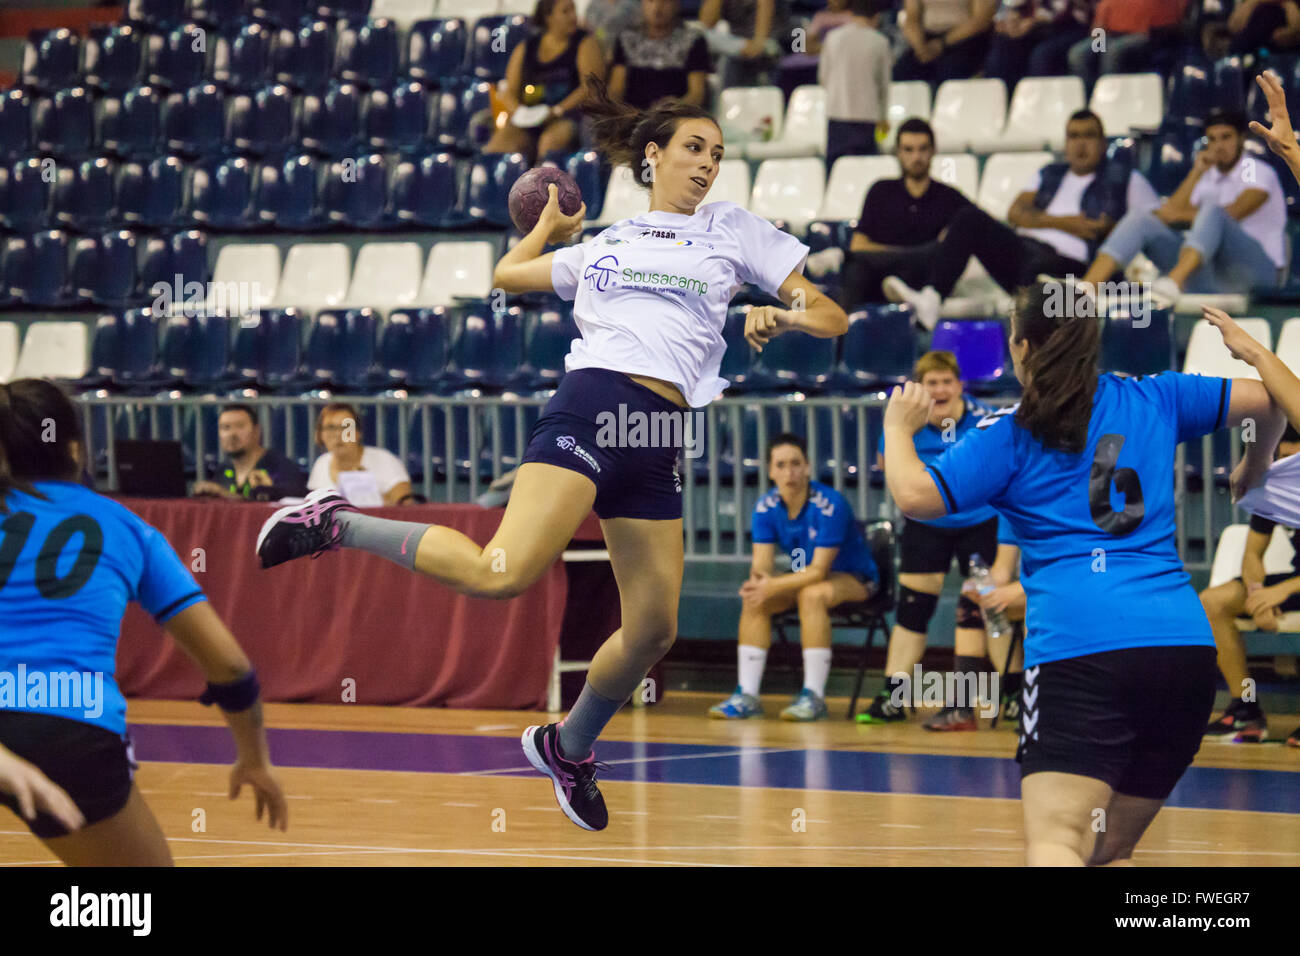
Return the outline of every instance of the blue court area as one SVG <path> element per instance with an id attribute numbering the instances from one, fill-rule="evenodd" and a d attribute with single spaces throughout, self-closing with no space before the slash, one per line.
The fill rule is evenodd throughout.
<path id="1" fill-rule="evenodd" d="M 791 748 L 762 748 L 617 741 L 600 741 L 596 756 L 612 768 L 600 778 L 615 781 L 782 789 L 1019 799 L 1019 767 L 1006 758 Z M 417 772 L 472 775 L 535 775 L 521 752 L 518 738 L 447 734 L 267 729 L 273 762 L 284 767 Z M 1300 775 L 1285 771 L 1190 767 L 1166 805 L 1206 809 L 1300 813 Z M 129 728 L 138 760 L 190 763 L 229 763 L 236 755 L 226 728 L 136 723 Z"/>

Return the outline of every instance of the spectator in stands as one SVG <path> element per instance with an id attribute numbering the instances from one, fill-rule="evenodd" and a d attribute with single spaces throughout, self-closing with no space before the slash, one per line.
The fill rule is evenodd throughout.
<path id="1" fill-rule="evenodd" d="M 817 83 L 819 55 L 827 37 L 832 31 L 850 21 L 852 14 L 848 8 L 849 0 L 827 0 L 826 9 L 817 12 L 808 24 L 802 37 L 802 52 L 795 52 L 781 58 L 778 71 L 779 83 L 787 99 L 794 88 L 800 85 Z M 797 42 L 791 45 L 799 50 Z"/>
<path id="2" fill-rule="evenodd" d="M 619 34 L 614 45 L 613 62 L 609 82 L 609 91 L 612 96 L 640 109 L 648 109 L 661 101 L 678 100 L 696 106 L 704 106 L 708 97 L 707 80 L 711 66 L 707 43 L 702 34 L 685 26 L 680 20 L 678 0 L 641 0 L 642 15 L 641 28 L 626 30 Z"/>
<path id="3" fill-rule="evenodd" d="M 780 716 L 785 720 L 810 721 L 826 717 L 825 690 L 831 663 L 831 626 L 828 611 L 845 602 L 867 601 L 879 583 L 879 572 L 847 499 L 833 488 L 811 479 L 804 438 L 784 432 L 770 440 L 767 462 L 775 487 L 757 501 L 752 520 L 753 547 L 750 576 L 739 591 L 743 601 L 739 627 L 739 685 L 728 699 L 710 708 L 710 715 L 727 720 L 762 715 L 759 691 L 771 637 L 771 616 L 798 607 L 804 664 L 804 687 Z M 777 546 L 792 559 L 790 573 L 773 574 Z"/>
<path id="4" fill-rule="evenodd" d="M 1278 284 L 1284 264 L 1285 198 L 1277 173 L 1264 158 L 1244 153 L 1246 118 L 1240 113 L 1214 109 L 1207 117 L 1207 147 L 1196 156 L 1192 170 L 1172 196 L 1152 212 L 1131 209 L 1109 235 L 1083 279 L 1097 284 L 1126 266 L 1141 251 L 1165 274 L 1153 284 L 1152 293 L 1161 304 L 1174 304 L 1185 290 L 1194 293 L 1242 292 Z M 1173 227 L 1191 224 L 1182 234 Z"/>
<path id="5" fill-rule="evenodd" d="M 1273 51 L 1291 50 L 1300 45 L 1300 5 L 1294 0 L 1241 0 L 1232 12 L 1227 22 L 1227 28 L 1230 34 L 1229 52 L 1233 54 L 1249 54 L 1263 48 Z"/>
<path id="6" fill-rule="evenodd" d="M 928 281 L 931 260 L 937 254 L 941 237 L 957 213 L 972 204 L 959 190 L 931 179 L 930 170 L 935 151 L 934 133 L 926 121 L 915 117 L 905 120 L 899 127 L 894 150 L 903 174 L 901 178 L 879 180 L 869 189 L 851 241 L 842 281 L 842 306 L 848 311 L 862 303 L 885 301 L 880 282 L 893 274 L 909 285 L 924 286 Z"/>
<path id="7" fill-rule="evenodd" d="M 882 286 L 887 298 L 911 304 L 921 324 L 933 329 L 943 298 L 949 295 L 973 254 L 994 280 L 1008 292 L 1034 281 L 1037 275 L 1065 276 L 1082 274 L 1102 239 L 1129 210 L 1143 212 L 1158 206 L 1159 199 L 1147 179 L 1118 160 L 1105 159 L 1106 140 L 1100 118 L 1087 109 L 1073 113 L 1066 124 L 1066 161 L 1049 163 L 1036 173 L 1012 204 L 1006 217 L 1017 233 L 974 205 L 965 207 L 953 217 L 932 259 L 926 286 L 918 292 L 896 275 L 886 278 Z"/>
<path id="8" fill-rule="evenodd" d="M 556 150 L 570 150 L 577 145 L 578 119 L 587 94 L 586 76 L 605 76 L 604 60 L 599 43 L 591 34 L 578 28 L 574 0 L 538 0 L 533 19 L 535 32 L 512 52 L 507 68 L 506 89 L 500 96 L 509 117 L 508 122 L 497 129 L 484 148 L 485 153 L 523 153 L 532 160 Z"/>
<path id="9" fill-rule="evenodd" d="M 1152 44 L 1160 42 L 1162 35 L 1172 42 L 1178 42 L 1177 29 L 1182 19 L 1187 0 L 1099 0 L 1093 22 L 1093 32 L 1070 48 L 1068 58 L 1070 72 L 1083 80 L 1089 93 L 1099 74 L 1143 72 L 1149 69 L 1148 62 Z"/>
<path id="10" fill-rule="evenodd" d="M 818 81 L 826 89 L 827 142 L 826 147 L 826 166 L 829 170 L 841 155 L 873 155 L 877 153 L 876 137 L 878 128 L 887 131 L 888 101 L 892 61 L 889 42 L 877 28 L 884 0 L 850 0 L 851 21 L 829 36 L 821 54 L 818 70 Z"/>
<path id="11" fill-rule="evenodd" d="M 906 23 L 901 29 L 909 47 L 896 63 L 893 77 L 895 81 L 923 80 L 935 86 L 949 79 L 969 78 L 979 71 L 987 58 L 998 0 L 905 0 Z"/>
<path id="12" fill-rule="evenodd" d="M 222 409 L 218 418 L 218 433 L 220 446 L 225 458 L 218 464 L 217 481 L 196 481 L 192 491 L 195 496 L 213 496 L 231 500 L 277 501 L 285 497 L 303 497 L 307 491 L 305 476 L 292 460 L 276 450 L 263 448 L 261 430 L 255 409 L 245 404 L 229 404 Z"/>
<path id="13" fill-rule="evenodd" d="M 597 38 L 606 59 L 613 57 L 617 36 L 624 31 L 636 28 L 642 17 L 642 0 L 591 0 L 583 18 L 583 27 Z"/>
<path id="14" fill-rule="evenodd" d="M 1096 0 L 1004 0 L 997 17 L 984 72 L 985 76 L 1004 80 L 1009 94 L 1023 76 L 1056 76 L 1066 73 L 1068 51 L 1078 42 L 1088 37 Z"/>
<path id="15" fill-rule="evenodd" d="M 314 464 L 306 486 L 312 491 L 322 488 L 336 488 L 347 497 L 353 480 L 344 477 L 345 473 L 366 472 L 374 476 L 374 493 L 381 497 L 383 506 L 414 503 L 410 476 L 399 458 L 385 449 L 363 445 L 359 413 L 354 406 L 344 403 L 331 403 L 321 410 L 316 427 L 316 442 L 327 450 Z M 364 478 L 355 485 L 363 495 L 370 491 Z"/>
<path id="16" fill-rule="evenodd" d="M 790 0 L 704 0 L 699 11 L 699 22 L 710 32 L 709 39 L 715 53 L 723 54 L 720 65 L 722 88 L 759 85 L 768 82 L 768 72 L 774 68 L 779 54 L 790 51 L 793 36 L 790 15 Z M 725 44 L 714 29 L 721 19 L 727 22 L 730 32 Z"/>
<path id="17" fill-rule="evenodd" d="M 1249 673 L 1244 643 L 1235 619 L 1242 616 L 1251 616 L 1256 630 L 1276 632 L 1281 613 L 1300 611 L 1300 549 L 1293 558 L 1293 568 L 1289 573 L 1266 574 L 1263 559 L 1277 523 L 1252 514 L 1239 578 L 1201 591 L 1200 597 L 1214 634 L 1218 652 L 1218 664 L 1227 684 L 1231 698 L 1225 712 L 1207 728 L 1206 737 L 1234 736 L 1234 742 L 1261 742 L 1267 738 L 1267 720 L 1258 702 Z M 1277 459 L 1300 453 L 1300 434 L 1289 424 L 1277 448 Z M 1299 729 L 1286 740 L 1290 746 L 1300 746 Z M 1287 528 L 1293 547 L 1297 544 L 1295 528 Z"/>

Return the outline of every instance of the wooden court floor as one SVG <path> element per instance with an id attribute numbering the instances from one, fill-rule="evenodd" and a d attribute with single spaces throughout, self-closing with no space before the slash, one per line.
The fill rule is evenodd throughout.
<path id="1" fill-rule="evenodd" d="M 865 866 L 1022 865 L 1022 826 L 1011 762 L 1017 737 L 1010 727 L 951 734 L 929 734 L 914 720 L 902 726 L 861 726 L 841 719 L 847 701 L 830 700 L 832 719 L 812 724 L 786 724 L 772 717 L 741 722 L 708 720 L 704 711 L 718 696 L 673 692 L 656 707 L 623 710 L 611 724 L 596 751 L 627 779 L 601 779 L 612 822 L 601 834 L 574 827 L 557 809 L 549 781 L 527 768 L 517 743 L 521 730 L 543 716 L 529 712 L 277 704 L 265 707 L 274 758 L 291 804 L 287 834 L 256 823 L 249 793 L 233 804 L 225 793 L 229 765 L 213 751 L 221 721 L 192 702 L 132 701 L 128 710 L 142 764 L 135 779 L 162 825 L 178 865 L 730 866 L 735 865 Z M 1139 865 L 1300 866 L 1300 813 L 1266 808 L 1295 804 L 1275 796 L 1300 790 L 1300 751 L 1279 746 L 1206 743 L 1186 781 L 1198 770 L 1212 792 L 1205 806 L 1166 807 L 1134 857 Z M 15 817 L 0 809 L 0 866 L 58 864 Z M 146 732 L 180 742 L 167 759 L 151 760 L 140 743 Z M 1271 732 L 1286 736 L 1300 719 L 1292 715 L 1277 718 Z M 765 696 L 766 713 L 774 716 L 786 699 Z M 380 750 L 396 769 L 374 769 Z M 195 762 L 186 762 L 188 741 L 194 741 Z"/>

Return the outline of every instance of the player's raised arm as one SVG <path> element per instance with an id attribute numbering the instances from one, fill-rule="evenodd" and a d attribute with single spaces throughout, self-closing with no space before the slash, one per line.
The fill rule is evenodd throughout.
<path id="1" fill-rule="evenodd" d="M 532 230 L 499 261 L 493 272 L 493 286 L 509 293 L 519 293 L 532 291 L 553 292 L 554 288 L 552 278 L 552 266 L 554 253 L 542 254 L 546 245 L 565 241 L 580 230 L 586 213 L 585 202 L 573 216 L 566 216 L 560 211 L 555 184 L 550 184 L 548 201 Z"/>
<path id="2" fill-rule="evenodd" d="M 782 309 L 772 306 L 761 306 L 751 309 L 746 318 L 745 338 L 758 352 L 773 337 L 787 331 L 801 331 L 818 338 L 830 338 L 845 334 L 848 327 L 847 315 L 839 305 L 824 294 L 799 271 L 795 270 L 782 282 L 778 295 L 790 308 Z"/>
<path id="3" fill-rule="evenodd" d="M 1264 140 L 1272 151 L 1284 159 L 1293 175 L 1300 182 L 1300 146 L 1297 142 L 1289 116 L 1284 90 L 1276 75 L 1271 71 L 1265 71 L 1256 76 L 1256 81 L 1265 94 L 1272 123 L 1271 129 L 1256 121 L 1250 121 L 1249 129 Z"/>
<path id="4" fill-rule="evenodd" d="M 944 516 L 949 511 L 933 478 L 917 454 L 915 446 L 915 435 L 928 421 L 933 401 L 920 383 L 908 382 L 893 391 L 886 409 L 884 419 L 885 461 L 885 479 L 891 495 L 905 515 L 922 521 Z"/>

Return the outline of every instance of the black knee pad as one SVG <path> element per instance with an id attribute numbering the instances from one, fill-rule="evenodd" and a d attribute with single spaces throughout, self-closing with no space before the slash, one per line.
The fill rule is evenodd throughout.
<path id="1" fill-rule="evenodd" d="M 963 593 L 959 598 L 956 615 L 956 627 L 984 630 L 985 624 L 979 604 Z"/>
<path id="2" fill-rule="evenodd" d="M 939 598 L 935 595 L 919 592 L 905 586 L 900 586 L 896 621 L 899 626 L 924 635 L 927 631 L 929 623 L 936 609 Z"/>

